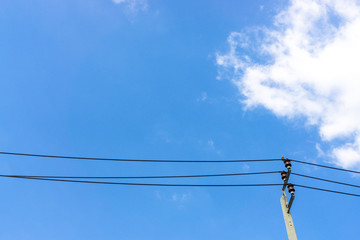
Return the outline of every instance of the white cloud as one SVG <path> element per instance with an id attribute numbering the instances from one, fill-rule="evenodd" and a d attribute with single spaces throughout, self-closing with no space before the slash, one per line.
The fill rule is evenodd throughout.
<path id="1" fill-rule="evenodd" d="M 215 145 L 214 141 L 211 139 L 210 138 L 207 142 L 207 151 L 214 152 L 218 155 L 221 156 L 222 154 L 221 155 L 221 150 L 218 149 Z"/>
<path id="2" fill-rule="evenodd" d="M 148 5 L 147 4 L 147 0 L 111 0 L 116 4 L 126 4 L 128 10 L 134 13 L 136 13 L 140 11 L 144 11 L 147 10 Z"/>
<path id="3" fill-rule="evenodd" d="M 242 167 L 243 170 L 245 171 L 249 171 L 250 170 L 250 166 L 248 164 L 244 163 Z"/>
<path id="4" fill-rule="evenodd" d="M 208 145 L 212 148 L 214 148 L 214 141 L 212 140 L 208 140 Z"/>
<path id="5" fill-rule="evenodd" d="M 159 191 L 155 191 L 154 194 L 157 200 L 164 201 L 173 203 L 177 206 L 181 208 L 183 208 L 186 203 L 191 200 L 192 194 L 190 193 L 181 193 L 175 192 L 171 194 L 169 194 Z"/>
<path id="6" fill-rule="evenodd" d="M 177 194 L 179 193 L 174 193 L 172 196 L 172 201 L 183 203 L 185 201 L 190 200 L 188 199 L 192 196 L 191 195 L 190 193 Z"/>
<path id="7" fill-rule="evenodd" d="M 181 209 L 185 207 L 185 204 L 189 201 L 191 197 L 191 193 L 173 193 L 171 197 L 171 200 L 175 205 Z"/>
<path id="8" fill-rule="evenodd" d="M 208 96 L 206 92 L 204 92 L 201 94 L 201 98 L 198 99 L 198 101 L 206 101 L 208 98 Z"/>
<path id="9" fill-rule="evenodd" d="M 242 101 L 246 109 L 262 106 L 269 110 L 279 117 L 306 119 L 306 123 L 317 126 L 322 140 L 334 147 L 328 154 L 333 158 L 335 163 L 344 167 L 360 168 L 360 18 L 360 2 L 355 0 L 291 0 L 289 6 L 276 16 L 272 27 L 255 30 L 251 33 L 231 33 L 228 39 L 230 50 L 226 55 L 217 54 L 217 63 L 223 71 L 231 70 L 232 80 L 244 97 Z"/>

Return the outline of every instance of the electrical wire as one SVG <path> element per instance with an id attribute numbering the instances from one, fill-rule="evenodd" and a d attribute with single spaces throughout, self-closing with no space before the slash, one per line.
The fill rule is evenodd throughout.
<path id="1" fill-rule="evenodd" d="M 140 183 L 118 182 L 112 182 L 92 181 L 61 179 L 41 178 L 37 177 L 15 176 L 0 175 L 0 177 L 13 178 L 30 180 L 51 181 L 59 182 L 78 183 L 97 184 L 114 185 L 137 186 L 142 186 L 165 187 L 259 187 L 280 186 L 284 185 L 281 183 L 271 183 L 249 184 L 173 184 L 151 183 Z M 292 184 L 298 187 L 327 192 L 351 196 L 360 197 L 360 195 L 356 194 L 338 191 L 331 190 L 308 186 L 297 184 Z"/>
<path id="2" fill-rule="evenodd" d="M 4 152 L 0 152 L 0 154 L 5 155 L 23 156 L 30 157 L 55 158 L 62 159 L 87 160 L 102 161 L 108 161 L 131 162 L 141 162 L 164 163 L 228 163 L 251 162 L 263 162 L 282 161 L 282 159 L 275 158 L 269 159 L 252 159 L 236 160 L 238 159 L 232 160 L 172 160 L 150 159 L 134 159 L 112 158 L 104 158 L 92 157 L 70 156 L 54 155 L 36 154 L 26 153 Z M 329 166 L 318 164 L 297 160 L 293 159 L 288 160 L 298 163 L 304 164 L 336 170 L 360 174 L 360 171 L 358 171 L 347 169 Z"/>
<path id="3" fill-rule="evenodd" d="M 257 159 L 249 160 L 251 159 L 239 160 L 171 160 L 149 159 L 133 159 L 111 158 L 103 158 L 91 157 L 69 156 L 48 155 L 40 154 L 21 153 L 7 152 L 0 152 L 0 154 L 7 155 L 21 156 L 32 157 L 53 158 L 66 159 L 83 160 L 106 161 L 132 162 L 140 162 L 173 163 L 226 163 L 249 162 L 262 162 L 281 161 L 281 159 Z"/>
<path id="4" fill-rule="evenodd" d="M 0 177 L 20 177 L 41 178 L 46 178 L 67 179 L 141 179 L 162 178 L 190 178 L 211 177 L 219 177 L 234 176 L 253 175 L 272 174 L 276 173 L 280 173 L 282 171 L 271 171 L 269 172 L 257 172 L 235 173 L 213 174 L 206 174 L 188 175 L 184 175 L 162 176 L 60 176 L 28 175 L 0 175 Z"/>
<path id="5" fill-rule="evenodd" d="M 356 171 L 348 169 L 340 168 L 329 166 L 318 164 L 308 162 L 297 160 L 289 159 L 290 161 L 298 163 L 310 165 L 320 167 L 326 168 L 334 170 L 344 171 L 347 172 L 356 173 L 360 174 L 360 171 Z"/>
<path id="6" fill-rule="evenodd" d="M 281 171 L 274 171 L 272 172 L 240 173 L 220 174 L 210 174 L 167 176 L 149 176 L 127 177 L 89 177 L 67 176 L 39 176 L 17 175 L 0 175 L 0 177 L 25 179 L 50 181 L 80 183 L 101 184 L 123 185 L 140 186 L 156 186 L 179 187 L 230 187 L 263 186 L 281 186 L 284 184 L 278 184 L 274 183 L 268 184 L 184 184 L 140 183 L 116 182 L 108 182 L 76 180 L 71 180 L 68 178 L 75 179 L 125 179 L 165 178 L 180 178 L 203 177 L 237 176 L 242 175 L 263 174 L 278 173 Z M 76 156 L 66 156 L 52 155 L 36 154 L 24 153 L 4 152 L 0 152 L 1 155 L 7 155 L 49 158 L 68 159 L 83 160 L 106 161 L 133 162 L 179 163 L 226 163 L 249 162 L 261 162 L 282 161 L 282 159 L 255 159 L 251 160 L 247 159 L 243 160 L 171 160 L 149 159 L 133 159 L 111 158 L 84 157 Z M 304 164 L 336 170 L 354 173 L 360 173 L 359 171 L 357 171 L 329 166 L 291 159 L 288 160 L 298 163 Z M 323 191 L 340 194 L 360 197 L 360 195 L 356 194 L 308 186 L 303 185 L 293 184 L 296 186 L 309 189 Z M 343 185 L 360 188 L 359 185 L 350 184 L 306 175 L 294 173 L 291 173 L 294 175 Z"/>
<path id="7" fill-rule="evenodd" d="M 108 161 L 131 162 L 141 162 L 164 163 L 228 163 L 251 162 L 265 162 L 282 161 L 282 159 L 273 158 L 271 159 L 249 159 L 237 160 L 239 159 L 231 160 L 172 160 L 150 159 L 136 159 L 114 158 L 105 158 L 91 157 L 71 156 L 53 155 L 37 154 L 25 153 L 5 152 L 1 151 L 0 154 L 5 155 L 21 156 L 32 157 L 53 158 L 64 159 L 85 160 L 102 161 Z M 304 164 L 336 170 L 360 174 L 360 171 L 358 171 L 347 169 L 329 166 L 318 164 L 297 160 L 293 159 L 288 160 L 298 163 Z"/>
<path id="8" fill-rule="evenodd" d="M 293 172 L 290 174 L 303 177 L 308 178 L 314 179 L 317 180 L 329 182 L 342 185 L 349 186 L 353 187 L 360 188 L 360 186 L 358 185 L 351 184 L 342 182 L 335 181 L 327 179 L 320 178 L 306 175 L 295 173 Z"/>
<path id="9" fill-rule="evenodd" d="M 147 186 L 168 187 L 255 187 L 278 186 L 282 186 L 283 184 L 274 183 L 266 184 L 212 184 L 177 184 L 145 183 L 139 183 L 117 182 L 112 182 L 90 181 L 78 180 L 60 179 L 42 178 L 30 177 L 0 176 L 3 177 L 25 179 L 35 180 L 50 181 L 62 182 L 79 183 L 100 184 L 117 185 L 142 186 Z"/>
<path id="10" fill-rule="evenodd" d="M 319 188 L 315 187 L 307 186 L 295 184 L 293 184 L 293 185 L 298 187 L 310 189 L 315 190 L 328 192 L 340 194 L 347 195 L 351 196 L 360 197 L 360 195 L 358 194 L 349 193 L 345 192 L 337 191 L 326 189 Z"/>

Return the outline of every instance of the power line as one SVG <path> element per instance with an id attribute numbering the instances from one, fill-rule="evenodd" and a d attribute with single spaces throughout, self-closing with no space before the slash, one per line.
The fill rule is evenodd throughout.
<path id="1" fill-rule="evenodd" d="M 295 173 L 293 172 L 290 174 L 300 176 L 302 177 L 309 178 L 317 180 L 329 182 L 337 184 L 349 186 L 354 187 L 360 188 L 360 186 L 359 185 L 355 185 L 347 183 L 335 181 L 327 179 L 320 178 L 306 175 Z"/>
<path id="2" fill-rule="evenodd" d="M 282 159 L 275 158 L 269 159 L 249 159 L 237 160 L 239 159 L 231 160 L 172 160 L 150 159 L 136 159 L 114 158 L 104 158 L 92 157 L 70 156 L 55 155 L 37 154 L 26 153 L 4 152 L 0 152 L 0 154 L 5 155 L 23 156 L 30 157 L 55 158 L 62 159 L 87 160 L 102 161 L 108 161 L 131 162 L 142 162 L 165 163 L 227 163 L 250 162 L 263 162 L 282 161 Z M 360 174 L 360 171 L 357 171 L 348 169 L 340 168 L 329 166 L 318 164 L 302 161 L 299 160 L 289 159 L 290 160 L 297 163 L 305 164 L 320 167 L 348 172 L 356 173 Z"/>
<path id="3" fill-rule="evenodd" d="M 134 159 L 112 158 L 102 158 L 92 157 L 70 156 L 49 155 L 39 154 L 22 153 L 6 152 L 0 152 L 0 154 L 7 155 L 21 156 L 32 157 L 53 158 L 66 159 L 83 160 L 106 161 L 132 162 L 145 162 L 168 163 L 226 163 L 249 162 L 264 162 L 279 161 L 282 159 L 257 159 L 249 160 L 251 159 L 239 160 L 171 160 L 149 159 Z"/>
<path id="4" fill-rule="evenodd" d="M 334 167 L 318 164 L 307 162 L 298 160 L 288 159 L 294 162 L 301 163 L 301 164 L 305 164 L 314 166 L 326 168 L 330 169 L 343 171 L 348 172 L 356 173 L 360 174 L 360 172 L 358 171 L 356 171 L 348 169 Z"/>
<path id="5" fill-rule="evenodd" d="M 360 197 L 360 195 L 358 194 L 349 193 L 345 192 L 337 191 L 325 189 L 315 187 L 307 186 L 302 185 L 294 184 L 294 186 L 305 188 L 312 189 L 312 190 L 316 190 L 328 192 L 340 194 L 353 196 Z"/>
<path id="6" fill-rule="evenodd" d="M 35 178 L 68 179 L 135 179 L 168 178 L 190 178 L 211 177 L 219 177 L 234 176 L 253 175 L 272 174 L 276 173 L 280 173 L 282 171 L 272 171 L 268 172 L 255 172 L 239 173 L 235 173 L 213 174 L 205 174 L 189 175 L 157 176 L 55 176 L 33 175 L 0 175 L 0 177 L 14 177 Z"/>
<path id="7" fill-rule="evenodd" d="M 283 184 L 272 183 L 268 184 L 168 184 L 146 183 L 139 183 L 117 182 L 112 182 L 90 181 L 79 180 L 59 179 L 43 178 L 29 177 L 9 176 L 5 176 L 1 175 L 0 177 L 16 178 L 21 179 L 33 180 L 52 181 L 62 182 L 79 183 L 99 184 L 118 185 L 140 186 L 147 186 L 168 187 L 256 187 L 277 186 L 282 186 Z"/>
<path id="8" fill-rule="evenodd" d="M 0 175 L 0 177 L 13 178 L 23 179 L 30 180 L 51 181 L 60 182 L 79 183 L 96 184 L 115 185 L 136 186 L 142 186 L 165 187 L 261 187 L 278 186 L 282 186 L 283 184 L 274 183 L 270 183 L 266 184 L 265 183 L 255 184 L 174 184 L 140 183 L 118 182 L 111 182 L 91 181 L 77 180 L 61 179 L 41 178 L 33 177 L 4 175 Z M 308 186 L 296 184 L 293 185 L 295 186 L 315 190 L 351 196 L 360 197 L 360 195 L 356 194 L 338 191 L 331 190 Z"/>

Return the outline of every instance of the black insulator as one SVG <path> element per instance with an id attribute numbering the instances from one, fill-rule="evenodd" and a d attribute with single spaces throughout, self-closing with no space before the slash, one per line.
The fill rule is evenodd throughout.
<path id="1" fill-rule="evenodd" d="M 294 185 L 292 184 L 288 184 L 288 190 L 290 194 L 294 193 L 295 191 Z"/>
<path id="2" fill-rule="evenodd" d="M 291 163 L 289 159 L 285 159 L 284 162 L 286 168 L 291 168 L 292 164 L 291 166 Z"/>
<path id="3" fill-rule="evenodd" d="M 287 176 L 287 172 L 283 171 L 282 170 L 281 175 L 282 180 L 285 180 Z"/>

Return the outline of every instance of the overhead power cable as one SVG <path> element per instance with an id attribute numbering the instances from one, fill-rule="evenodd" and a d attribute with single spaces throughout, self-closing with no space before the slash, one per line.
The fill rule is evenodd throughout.
<path id="1" fill-rule="evenodd" d="M 78 180 L 62 179 L 40 178 L 34 177 L 7 176 L 1 175 L 0 177 L 14 178 L 21 179 L 31 180 L 50 181 L 60 182 L 77 183 L 97 184 L 114 185 L 137 186 L 142 186 L 165 187 L 262 187 L 277 186 L 281 186 L 284 184 L 272 183 L 248 184 L 170 184 L 164 183 L 166 184 L 158 183 L 140 183 L 118 182 L 113 182 L 91 181 Z M 360 197 L 360 195 L 356 194 L 339 191 L 337 191 L 308 186 L 296 184 L 292 184 L 298 187 L 327 192 L 351 196 Z"/>
<path id="2" fill-rule="evenodd" d="M 41 178 L 62 179 L 146 179 L 175 178 L 190 178 L 211 177 L 221 177 L 234 176 L 253 175 L 272 174 L 276 173 L 280 173 L 282 171 L 272 171 L 268 172 L 257 172 L 235 173 L 213 174 L 205 174 L 189 175 L 157 176 L 58 176 L 30 175 L 0 175 L 0 177 L 17 177 L 22 178 L 20 177 L 29 178 Z"/>
<path id="3" fill-rule="evenodd" d="M 294 175 L 303 177 L 308 178 L 309 178 L 322 181 L 333 183 L 343 185 L 359 188 L 360 188 L 360 186 L 358 185 L 351 184 L 342 182 L 335 181 L 327 179 L 320 178 L 306 175 L 296 173 L 292 172 L 291 174 Z"/>
<path id="4" fill-rule="evenodd" d="M 358 171 L 347 169 L 335 167 L 329 166 L 318 164 L 307 162 L 298 160 L 288 159 L 292 161 L 292 162 L 296 162 L 298 163 L 310 165 L 320 167 L 336 170 L 348 172 L 356 173 L 360 174 L 360 171 Z"/>
<path id="5" fill-rule="evenodd" d="M 336 191 L 332 190 L 319 188 L 315 187 L 307 186 L 295 184 L 293 184 L 293 185 L 298 187 L 310 189 L 315 190 L 328 192 L 340 194 L 353 196 L 360 197 L 360 195 L 358 194 L 349 193 L 340 191 Z"/>
<path id="6" fill-rule="evenodd" d="M 91 157 L 69 156 L 48 155 L 38 154 L 21 153 L 7 152 L 0 152 L 0 154 L 7 155 L 22 156 L 31 157 L 54 158 L 63 159 L 86 160 L 103 161 L 107 161 L 130 162 L 145 162 L 168 163 L 226 163 L 249 162 L 262 162 L 281 161 L 281 159 L 257 159 L 249 160 L 251 159 L 239 160 L 172 160 L 150 159 L 133 159 L 111 158 L 103 158 Z"/>
<path id="7" fill-rule="evenodd" d="M 147 186 L 168 187 L 249 187 L 278 186 L 282 186 L 283 184 L 274 183 L 266 184 L 261 184 L 263 183 L 257 184 L 172 184 L 150 183 L 139 183 L 117 182 L 112 182 L 90 181 L 79 180 L 59 179 L 44 178 L 28 177 L 2 176 L 0 177 L 5 177 L 23 179 L 33 180 L 52 181 L 61 182 L 80 183 L 97 184 L 118 185 L 140 186 Z"/>
<path id="8" fill-rule="evenodd" d="M 275 158 L 269 159 L 246 159 L 238 160 L 240 159 L 228 160 L 173 160 L 151 159 L 136 159 L 114 158 L 105 158 L 93 157 L 71 156 L 54 155 L 36 154 L 26 153 L 4 152 L 0 152 L 0 154 L 5 155 L 22 156 L 31 157 L 52 158 L 65 159 L 84 160 L 103 161 L 107 161 L 130 162 L 141 162 L 164 163 L 227 163 L 250 162 L 265 162 L 282 161 L 282 159 Z M 360 174 L 360 171 L 358 171 L 330 166 L 312 163 L 293 159 L 288 159 L 297 163 L 305 164 L 320 167 L 336 170 Z"/>

